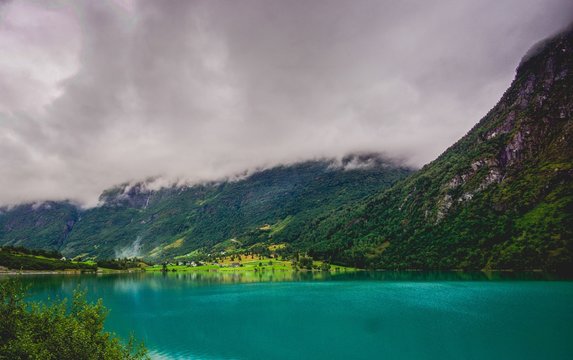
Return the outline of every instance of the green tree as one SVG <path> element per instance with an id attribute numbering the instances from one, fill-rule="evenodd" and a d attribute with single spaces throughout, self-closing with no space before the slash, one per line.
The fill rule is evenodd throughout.
<path id="1" fill-rule="evenodd" d="M 128 344 L 124 345 L 112 334 L 103 330 L 103 326 L 107 311 L 100 300 L 93 305 L 86 301 L 85 292 L 76 290 L 69 306 L 65 299 L 48 305 L 25 301 L 26 290 L 19 282 L 12 280 L 0 282 L 0 352 L 0 360 L 38 359 L 55 360 L 94 360 L 98 359 L 123 360 L 148 359 L 147 352 L 143 344 L 136 344 L 133 338 L 130 338 Z"/>
<path id="2" fill-rule="evenodd" d="M 312 257 L 308 256 L 302 256 L 299 261 L 299 265 L 301 268 L 312 269 L 313 261 Z"/>

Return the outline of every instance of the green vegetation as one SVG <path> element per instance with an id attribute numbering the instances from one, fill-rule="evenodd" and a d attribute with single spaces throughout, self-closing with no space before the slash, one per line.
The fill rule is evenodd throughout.
<path id="1" fill-rule="evenodd" d="M 0 359 L 13 360 L 35 359 L 50 360 L 114 359 L 123 360 L 147 359 L 146 350 L 142 344 L 136 344 L 132 338 L 127 345 L 123 345 L 115 336 L 103 330 L 103 325 L 108 311 L 103 307 L 101 300 L 94 304 L 87 303 L 84 292 L 75 291 L 71 305 L 65 300 L 54 302 L 49 305 L 25 301 L 25 292 L 20 283 L 12 280 L 0 281 L 0 351 Z"/>
<path id="2" fill-rule="evenodd" d="M 34 248 L 54 249 L 68 256 L 81 255 L 85 258 L 107 259 L 140 256 L 157 263 L 197 251 L 207 253 L 229 247 L 232 238 L 238 246 L 245 248 L 257 243 L 266 242 L 280 243 L 291 242 L 298 238 L 304 225 L 320 214 L 360 199 L 389 186 L 412 172 L 408 169 L 390 165 L 375 155 L 347 157 L 339 167 L 329 161 L 313 161 L 287 166 L 276 167 L 255 173 L 243 180 L 179 188 L 175 187 L 152 191 L 147 190 L 144 183 L 133 185 L 126 184 L 106 191 L 101 196 L 102 206 L 86 210 L 78 209 L 67 203 L 47 203 L 40 206 L 24 205 L 11 209 L 0 209 L 0 244 L 18 245 Z M 342 166 L 351 162 L 368 162 L 369 167 L 345 170 Z"/>
<path id="3" fill-rule="evenodd" d="M 33 256 L 47 258 L 60 260 L 64 256 L 60 252 L 53 250 L 34 249 L 30 249 L 20 246 L 4 246 L 0 248 L 1 250 L 8 251 L 14 253 L 18 253 L 20 254 Z"/>
<path id="4" fill-rule="evenodd" d="M 0 209 L 0 245 L 24 246 L 28 248 L 39 249 L 46 249 L 60 251 L 76 221 L 78 220 L 80 210 L 75 206 L 67 202 L 47 202 L 38 206 L 29 204 L 20 205 L 9 209 Z"/>
<path id="5" fill-rule="evenodd" d="M 33 250 L 22 247 L 9 247 L 0 247 L 0 266 L 10 270 L 47 271 L 66 271 L 70 270 L 77 271 L 119 271 L 145 268 L 148 264 L 137 258 L 127 258 L 95 261 L 91 260 L 83 261 L 78 261 L 67 259 L 57 252 L 38 250 Z"/>
<path id="6" fill-rule="evenodd" d="M 273 256 L 271 268 L 283 266 L 281 262 L 289 262 L 299 269 L 315 269 L 317 259 L 325 270 L 332 264 L 361 268 L 390 269 L 444 269 L 487 270 L 491 269 L 573 271 L 573 44 L 573 33 L 571 29 L 549 41 L 520 64 L 514 81 L 497 105 L 469 132 L 435 160 L 412 175 L 410 170 L 387 164 L 377 156 L 350 156 L 339 167 L 328 161 L 313 161 L 260 171 L 242 180 L 149 191 L 145 183 L 120 185 L 101 194 L 102 206 L 83 211 L 67 203 L 49 203 L 39 206 L 23 205 L 0 212 L 0 243 L 52 249 L 68 254 L 102 258 L 142 256 L 153 263 L 200 262 L 221 268 L 220 262 L 252 255 L 263 261 Z M 358 162 L 373 166 L 349 170 L 343 166 Z M 264 268 L 264 264 L 247 264 L 238 259 L 238 267 Z M 166 270 L 179 269 L 166 265 Z"/>
<path id="7" fill-rule="evenodd" d="M 140 259 L 134 258 L 135 259 L 122 258 L 124 259 L 102 260 L 98 260 L 96 263 L 98 268 L 110 269 L 117 270 L 124 270 L 144 268 L 148 265 Z"/>
<path id="8" fill-rule="evenodd" d="M 573 121 L 571 117 L 573 106 L 573 38 L 571 30 L 547 43 L 544 49 L 521 64 L 511 87 L 496 106 L 464 137 L 420 171 L 389 189 L 367 199 L 314 219 L 293 245 L 314 256 L 361 267 L 391 269 L 540 269 L 563 272 L 573 272 Z"/>
<path id="9" fill-rule="evenodd" d="M 19 270 L 45 270 L 49 271 L 62 270 L 71 270 L 92 271 L 96 271 L 96 265 L 85 262 L 78 262 L 66 260 L 62 260 L 50 256 L 56 256 L 54 253 L 25 249 L 21 247 L 16 248 L 12 247 L 0 247 L 0 266 L 10 269 Z"/>
<path id="10" fill-rule="evenodd" d="M 151 272 L 262 272 L 266 271 L 289 272 L 302 270 L 319 271 L 357 271 L 356 268 L 338 265 L 332 266 L 326 262 L 313 260 L 309 255 L 300 256 L 298 262 L 295 258 L 291 260 L 282 259 L 274 252 L 269 252 L 268 256 L 254 254 L 249 252 L 241 255 L 234 255 L 220 256 L 207 261 L 185 261 L 180 259 L 175 261 L 146 267 L 145 270 Z"/>

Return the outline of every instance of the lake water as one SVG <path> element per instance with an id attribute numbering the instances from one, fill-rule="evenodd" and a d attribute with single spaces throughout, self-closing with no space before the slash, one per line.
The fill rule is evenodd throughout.
<path id="1" fill-rule="evenodd" d="M 276 273 L 264 275 L 232 274 L 147 274 L 40 276 L 22 276 L 25 282 L 31 283 L 33 298 L 40 299 L 69 296 L 78 284 L 87 289 L 92 299 L 101 297 L 111 311 L 105 327 L 125 338 L 131 333 L 144 341 L 153 358 L 162 359 L 492 359 L 573 359 L 573 282 L 538 279 L 533 279 L 528 275 L 499 275 L 448 273 L 363 273 L 326 275 Z"/>

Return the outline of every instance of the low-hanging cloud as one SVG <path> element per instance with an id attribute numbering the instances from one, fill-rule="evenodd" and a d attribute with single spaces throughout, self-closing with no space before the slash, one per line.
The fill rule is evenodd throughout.
<path id="1" fill-rule="evenodd" d="M 193 182 L 218 179 L 251 169 L 321 157 L 340 157 L 353 152 L 381 152 L 415 167 L 430 161 L 462 135 L 492 107 L 510 83 L 519 60 L 532 44 L 568 25 L 573 9 L 570 0 L 445 0 L 441 1 L 321 0 L 229 0 L 181 1 L 129 0 L 65 1 L 16 0 L 0 2 L 0 204 L 68 198 L 86 205 L 94 204 L 103 189 L 125 181 L 157 176 Z"/>

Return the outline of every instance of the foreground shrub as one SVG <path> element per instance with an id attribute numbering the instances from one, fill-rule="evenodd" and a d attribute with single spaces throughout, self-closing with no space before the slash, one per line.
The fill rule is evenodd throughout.
<path id="1" fill-rule="evenodd" d="M 103 324 L 108 312 L 103 305 L 101 299 L 95 304 L 87 303 L 84 292 L 75 290 L 72 301 L 69 305 L 66 299 L 54 302 L 48 305 L 34 302 L 25 302 L 26 291 L 18 281 L 10 280 L 0 282 L 0 359 L 20 360 L 18 359 L 67 360 L 96 359 L 123 360 L 148 359 L 147 352 L 142 344 L 135 344 L 134 339 L 130 338 L 128 344 L 124 345 L 112 334 L 103 330 Z"/>

